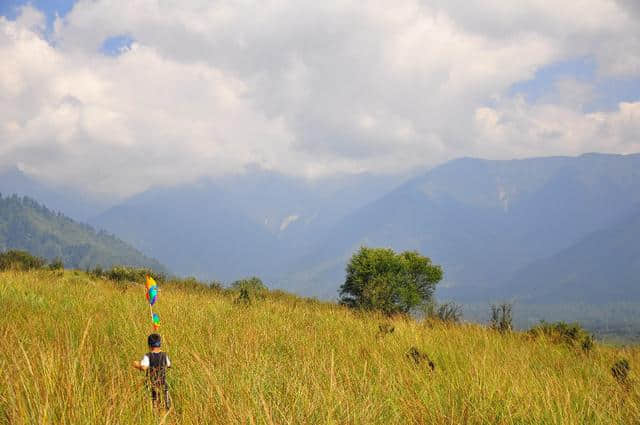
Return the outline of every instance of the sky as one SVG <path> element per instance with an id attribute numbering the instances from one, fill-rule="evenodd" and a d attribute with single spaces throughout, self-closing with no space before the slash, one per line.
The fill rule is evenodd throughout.
<path id="1" fill-rule="evenodd" d="M 575 0 L 563 3 L 540 0 L 402 0 L 390 1 L 222 0 L 56 0 L 26 1 L 0 0 L 0 168 L 16 167 L 34 177 L 91 193 L 125 197 L 157 185 L 170 185 L 258 168 L 311 179 L 346 173 L 407 173 L 463 156 L 503 159 L 556 155 L 578 155 L 585 152 L 640 153 L 640 3 L 635 0 Z"/>

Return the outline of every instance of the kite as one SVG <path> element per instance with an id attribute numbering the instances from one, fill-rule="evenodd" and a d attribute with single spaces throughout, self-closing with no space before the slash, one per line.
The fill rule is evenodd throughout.
<path id="1" fill-rule="evenodd" d="M 156 282 L 152 277 L 147 275 L 146 278 L 146 298 L 149 304 L 150 313 L 154 331 L 158 329 L 160 325 L 160 319 L 158 315 L 153 312 L 152 306 L 156 303 L 158 295 L 158 287 Z"/>
<path id="2" fill-rule="evenodd" d="M 150 305 L 153 306 L 155 303 L 157 299 L 158 293 L 158 289 L 157 285 L 155 281 L 152 277 L 148 276 L 146 278 L 146 289 L 147 287 L 146 297 Z"/>

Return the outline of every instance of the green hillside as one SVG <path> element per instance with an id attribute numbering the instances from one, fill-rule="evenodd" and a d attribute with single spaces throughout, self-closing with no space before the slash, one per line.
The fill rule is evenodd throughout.
<path id="1" fill-rule="evenodd" d="M 162 286 L 154 309 L 162 319 L 161 331 L 173 365 L 168 374 L 174 409 L 167 416 L 153 415 L 143 375 L 130 366 L 145 353 L 150 324 L 143 286 L 92 279 L 83 272 L 0 272 L 0 423 L 17 424 L 375 424 L 581 424 L 635 424 L 640 416 L 640 387 L 637 374 L 640 352 L 637 347 L 618 348 L 597 344 L 588 352 L 548 338 L 513 332 L 503 334 L 478 325 L 423 322 L 354 312 L 339 306 L 272 292 L 247 304 L 234 302 L 236 296 L 226 291 Z M 625 358 L 631 369 L 625 380 L 615 380 L 611 366 Z"/>
<path id="2" fill-rule="evenodd" d="M 12 249 L 24 250 L 49 260 L 57 258 L 62 259 L 66 267 L 85 269 L 97 266 L 109 267 L 113 265 L 126 265 L 150 268 L 159 272 L 167 271 L 158 261 L 147 257 L 137 250 L 114 236 L 104 232 L 96 232 L 92 227 L 72 220 L 63 215 L 51 211 L 44 206 L 29 198 L 15 196 L 0 198 L 0 251 Z"/>

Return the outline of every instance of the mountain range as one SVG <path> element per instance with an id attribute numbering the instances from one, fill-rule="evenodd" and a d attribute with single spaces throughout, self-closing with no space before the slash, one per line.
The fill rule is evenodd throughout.
<path id="1" fill-rule="evenodd" d="M 640 155 L 587 154 L 577 157 L 551 157 L 501 161 L 467 158 L 451 161 L 405 180 L 397 176 L 356 175 L 309 181 L 262 170 L 249 170 L 245 173 L 171 187 L 155 187 L 90 217 L 91 225 L 108 230 L 164 264 L 177 274 L 227 281 L 252 275 L 259 275 L 272 286 L 324 298 L 335 298 L 349 257 L 361 245 L 390 247 L 397 250 L 417 250 L 443 266 L 446 274 L 436 293 L 439 298 L 472 301 L 502 298 L 550 302 L 573 299 L 587 301 L 640 299 L 640 285 L 635 284 L 640 252 Z"/>

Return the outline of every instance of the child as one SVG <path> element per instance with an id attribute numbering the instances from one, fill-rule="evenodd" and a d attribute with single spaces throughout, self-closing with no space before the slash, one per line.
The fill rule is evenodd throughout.
<path id="1" fill-rule="evenodd" d="M 168 410 L 170 407 L 170 401 L 166 379 L 166 368 L 171 367 L 171 363 L 167 353 L 163 352 L 161 348 L 161 335 L 154 333 L 148 336 L 148 345 L 151 351 L 143 356 L 142 361 L 134 361 L 133 366 L 137 369 L 147 372 L 149 379 L 151 390 L 151 395 L 154 407 L 158 407 L 161 403 L 160 399 L 161 393 L 164 404 L 164 407 Z"/>

